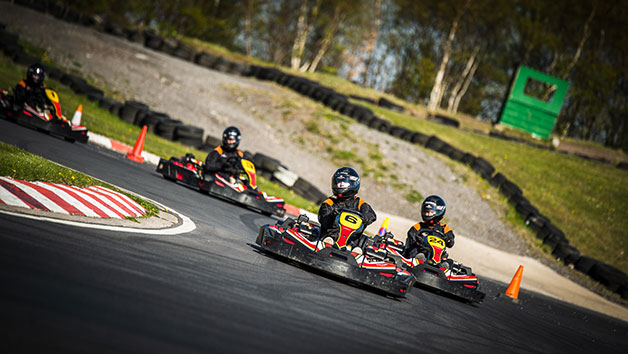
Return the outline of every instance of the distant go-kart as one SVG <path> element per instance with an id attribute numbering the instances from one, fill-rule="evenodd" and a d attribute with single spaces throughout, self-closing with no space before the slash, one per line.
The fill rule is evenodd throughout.
<path id="1" fill-rule="evenodd" d="M 0 89 L 0 117 L 6 119 L 13 121 L 21 125 L 59 137 L 71 142 L 77 141 L 83 143 L 87 143 L 88 139 L 88 132 L 87 128 L 81 125 L 72 125 L 62 114 L 57 93 L 53 89 L 45 88 L 46 96 L 41 104 L 26 103 L 22 106 L 18 106 L 14 104 L 13 96 L 6 91 Z"/>
<path id="2" fill-rule="evenodd" d="M 402 256 L 405 246 L 402 242 L 395 240 L 390 232 L 375 238 L 372 247 L 376 248 L 381 260 L 392 259 L 401 261 L 406 269 L 415 276 L 417 286 L 446 294 L 470 303 L 480 303 L 486 295 L 479 291 L 479 280 L 470 268 L 446 257 L 446 246 L 442 234 L 435 231 L 427 234 L 422 241 L 425 246 L 420 252 L 426 257 L 413 258 L 409 259 Z"/>
<path id="3" fill-rule="evenodd" d="M 268 216 L 273 215 L 280 217 L 285 216 L 284 202 L 282 198 L 267 195 L 257 187 L 256 172 L 254 164 L 248 160 L 242 158 L 236 175 L 226 178 L 217 173 L 212 175 L 203 174 L 202 162 L 192 158 L 182 158 L 172 157 L 168 160 L 161 158 L 157 167 L 157 172 L 161 174 L 167 179 L 184 185 L 210 195 L 244 206 Z"/>
<path id="4" fill-rule="evenodd" d="M 405 297 L 411 289 L 415 281 L 414 277 L 409 271 L 405 270 L 400 262 L 382 260 L 375 257 L 368 251 L 362 252 L 369 238 L 361 233 L 364 228 L 363 216 L 358 212 L 344 209 L 340 209 L 336 221 L 336 229 L 338 233 L 334 238 L 328 237 L 321 239 L 319 225 L 309 221 L 306 215 L 300 215 L 297 219 L 289 218 L 274 225 L 264 225 L 260 228 L 256 242 L 265 252 L 293 261 L 358 284 L 362 284 L 379 290 L 394 297 Z"/>

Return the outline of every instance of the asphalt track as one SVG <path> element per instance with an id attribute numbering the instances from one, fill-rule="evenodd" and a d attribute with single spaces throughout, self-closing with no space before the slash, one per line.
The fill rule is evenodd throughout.
<path id="1" fill-rule="evenodd" d="M 194 232 L 172 236 L 147 235 L 80 228 L 0 214 L 0 312 L 2 316 L 2 347 L 12 352 L 52 351 L 57 352 L 120 352 L 315 353 L 449 352 L 474 353 L 628 353 L 628 323 L 540 295 L 522 290 L 518 305 L 495 296 L 505 290 L 505 285 L 486 280 L 482 284 L 487 297 L 481 305 L 473 306 L 415 288 L 406 299 L 396 300 L 260 254 L 254 243 L 258 227 L 274 220 L 166 181 L 155 173 L 152 166 L 133 163 L 120 155 L 92 145 L 74 144 L 0 120 L 0 140 L 156 200 L 191 218 L 198 225 Z"/>

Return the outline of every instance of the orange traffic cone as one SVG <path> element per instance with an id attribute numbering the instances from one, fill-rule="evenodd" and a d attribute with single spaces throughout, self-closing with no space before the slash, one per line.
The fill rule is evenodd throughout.
<path id="1" fill-rule="evenodd" d="M 147 130 L 147 126 L 145 125 L 142 129 L 137 141 L 132 151 L 133 152 L 131 152 L 127 154 L 127 158 L 139 163 L 142 163 L 144 159 L 141 155 L 143 148 L 145 137 Z"/>
<path id="2" fill-rule="evenodd" d="M 82 113 L 83 108 L 81 104 L 79 104 L 75 113 L 71 121 L 71 125 L 73 126 L 77 126 L 80 125 L 81 121 Z"/>
<path id="3" fill-rule="evenodd" d="M 510 297 L 513 299 L 518 299 L 518 295 L 522 276 L 523 270 L 523 265 L 520 265 L 513 278 L 505 293 L 505 295 Z"/>

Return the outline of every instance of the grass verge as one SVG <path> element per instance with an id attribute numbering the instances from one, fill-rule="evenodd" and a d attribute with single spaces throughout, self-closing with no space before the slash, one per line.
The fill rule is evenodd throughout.
<path id="1" fill-rule="evenodd" d="M 0 142 L 0 176 L 7 176 L 17 179 L 31 181 L 39 181 L 83 187 L 98 186 L 102 186 L 124 194 L 135 201 L 143 207 L 147 213 L 144 217 L 156 216 L 159 211 L 158 207 L 153 204 L 135 196 L 124 192 L 113 186 L 104 182 L 63 166 L 57 164 L 39 156 L 35 155 L 17 147 Z"/>

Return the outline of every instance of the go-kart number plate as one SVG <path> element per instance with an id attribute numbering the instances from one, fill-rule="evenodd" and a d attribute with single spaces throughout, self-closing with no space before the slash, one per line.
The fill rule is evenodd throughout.
<path id="1" fill-rule="evenodd" d="M 242 158 L 241 162 L 244 169 L 247 173 L 255 173 L 255 168 L 254 164 L 250 161 L 243 159 Z"/>
<path id="2" fill-rule="evenodd" d="M 340 224 L 351 229 L 356 230 L 362 225 L 362 221 L 360 218 L 353 214 L 345 212 L 342 212 L 339 218 L 339 220 Z"/>
<path id="3" fill-rule="evenodd" d="M 427 240 L 430 245 L 437 246 L 441 248 L 443 248 L 445 247 L 445 243 L 444 242 L 441 238 L 433 236 L 428 236 Z"/>

